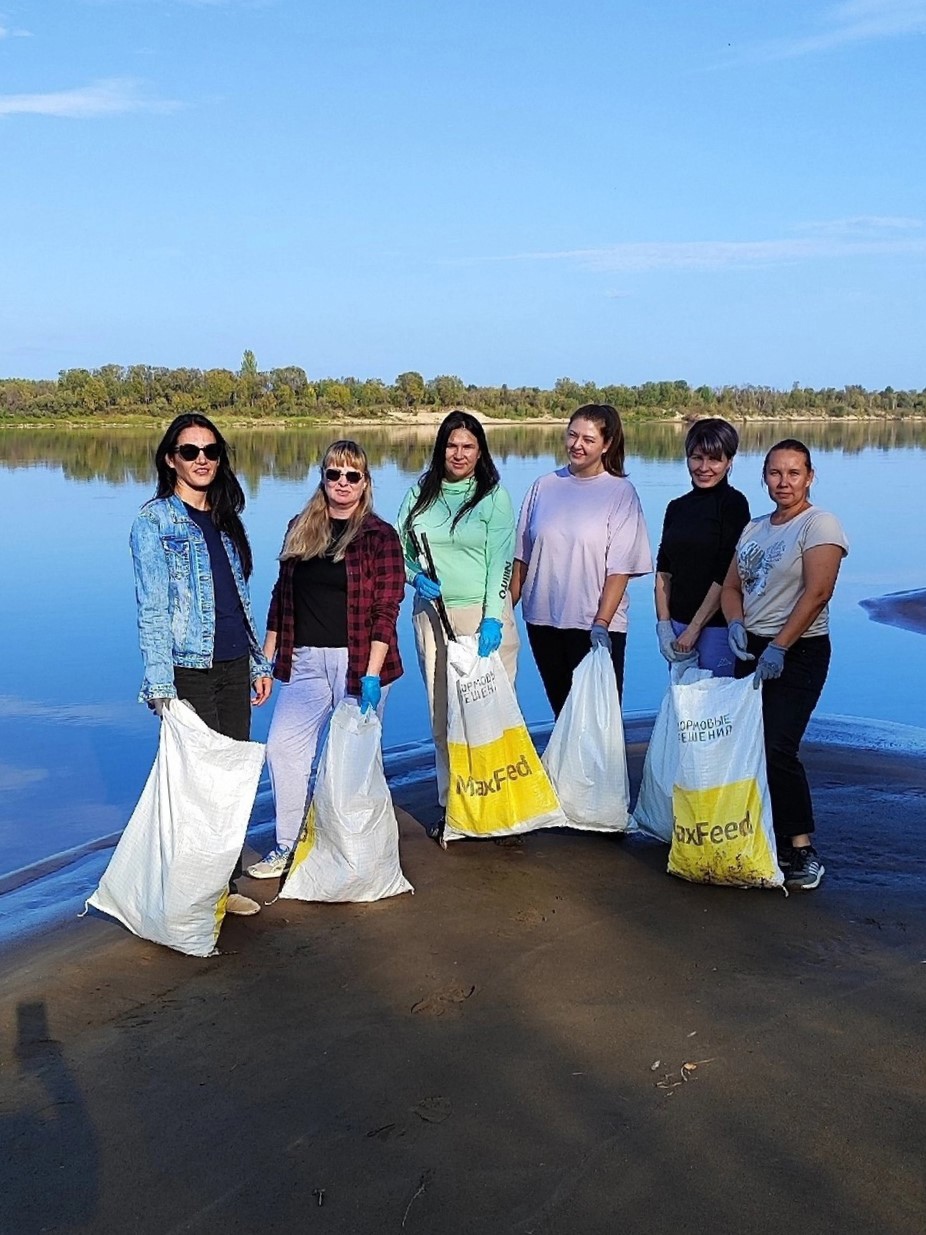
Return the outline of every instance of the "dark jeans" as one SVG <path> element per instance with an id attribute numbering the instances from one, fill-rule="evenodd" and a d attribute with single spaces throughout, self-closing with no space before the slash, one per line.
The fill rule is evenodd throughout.
<path id="1" fill-rule="evenodd" d="M 209 669 L 193 669 L 174 666 L 174 679 L 178 697 L 188 702 L 207 726 L 226 737 L 242 741 L 249 740 L 251 713 L 249 658 L 247 655 L 231 661 L 217 662 Z M 230 891 L 236 891 L 236 880 L 243 870 L 240 854 L 229 884 Z"/>
<path id="2" fill-rule="evenodd" d="M 546 693 L 555 717 L 559 717 L 571 689 L 573 672 L 591 649 L 590 631 L 581 629 L 561 629 L 545 626 L 527 624 L 526 628 L 531 649 Z M 626 641 L 626 632 L 610 632 L 611 653 L 618 691 L 622 697 Z"/>
<path id="3" fill-rule="evenodd" d="M 806 774 L 798 754 L 801 741 L 826 680 L 831 654 L 829 635 L 801 638 L 785 653 L 782 677 L 766 681 L 761 685 L 765 749 L 774 828 L 777 838 L 788 843 L 793 836 L 814 831 L 812 800 Z M 748 650 L 758 659 L 771 640 L 749 633 Z M 739 679 L 754 673 L 755 663 L 736 660 L 735 676 Z"/>

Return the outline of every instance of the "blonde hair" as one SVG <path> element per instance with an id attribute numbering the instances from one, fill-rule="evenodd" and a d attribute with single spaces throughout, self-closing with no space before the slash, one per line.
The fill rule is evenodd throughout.
<path id="1" fill-rule="evenodd" d="M 295 558 L 305 560 L 325 555 L 335 542 L 325 488 L 324 472 L 330 466 L 352 469 L 362 472 L 366 481 L 357 507 L 349 519 L 345 530 L 338 538 L 332 560 L 338 562 L 343 560 L 347 549 L 357 535 L 363 522 L 373 505 L 372 480 L 365 451 L 353 440 L 339 440 L 328 446 L 321 464 L 321 480 L 305 507 L 295 518 L 287 531 L 279 561 Z"/>

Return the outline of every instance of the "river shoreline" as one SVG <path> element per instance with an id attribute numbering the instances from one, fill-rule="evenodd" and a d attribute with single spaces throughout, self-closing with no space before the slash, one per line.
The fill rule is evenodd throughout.
<path id="1" fill-rule="evenodd" d="M 289 430 L 296 431 L 330 427 L 397 428 L 435 427 L 455 408 L 447 407 L 435 410 L 423 409 L 411 412 L 392 411 L 368 417 L 250 417 L 233 414 L 221 409 L 209 415 L 220 428 Z M 0 429 L 62 428 L 67 429 L 156 429 L 165 427 L 173 420 L 173 413 L 166 411 L 160 414 L 123 417 L 39 417 L 16 420 L 0 418 Z M 839 417 L 807 413 L 784 417 L 746 416 L 725 413 L 732 424 L 806 424 L 811 425 L 880 424 L 884 423 L 926 425 L 926 416 L 909 414 L 848 415 Z M 461 410 L 467 410 L 487 427 L 562 426 L 569 417 L 493 417 L 463 406 Z M 699 417 L 679 413 L 646 415 L 632 412 L 621 412 L 625 424 L 648 424 L 685 425 Z"/>

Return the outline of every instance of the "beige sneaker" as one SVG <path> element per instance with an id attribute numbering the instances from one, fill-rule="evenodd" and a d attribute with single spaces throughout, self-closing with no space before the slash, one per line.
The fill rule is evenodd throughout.
<path id="1" fill-rule="evenodd" d="M 251 916 L 260 912 L 260 904 L 251 898 L 236 892 L 228 894 L 225 909 L 226 913 L 237 916 Z"/>

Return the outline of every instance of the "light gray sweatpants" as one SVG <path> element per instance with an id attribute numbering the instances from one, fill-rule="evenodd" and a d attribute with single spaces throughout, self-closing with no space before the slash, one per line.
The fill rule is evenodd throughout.
<path id="1" fill-rule="evenodd" d="M 346 648 L 315 648 L 301 647 L 294 650 L 291 678 L 288 683 L 281 683 L 268 735 L 266 754 L 275 807 L 277 844 L 292 847 L 298 837 L 305 816 L 311 772 L 322 735 L 335 708 L 345 696 L 348 653 Z M 377 711 L 381 718 L 389 687 L 383 687 L 381 701 Z"/>

